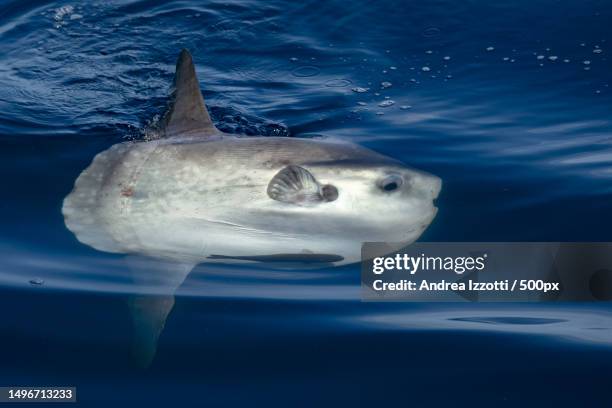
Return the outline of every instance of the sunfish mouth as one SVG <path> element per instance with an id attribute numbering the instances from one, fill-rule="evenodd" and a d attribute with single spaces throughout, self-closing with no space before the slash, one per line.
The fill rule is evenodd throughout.
<path id="1" fill-rule="evenodd" d="M 440 179 L 436 177 L 436 182 L 433 189 L 432 190 L 432 204 L 437 213 L 437 208 L 436 203 L 438 198 L 441 191 L 442 183 L 441 179 Z"/>
<path id="2" fill-rule="evenodd" d="M 442 184 L 442 180 L 439 177 L 431 175 L 432 181 L 432 191 L 431 189 L 432 195 L 432 199 L 435 203 L 435 201 L 438 197 L 441 191 Z"/>

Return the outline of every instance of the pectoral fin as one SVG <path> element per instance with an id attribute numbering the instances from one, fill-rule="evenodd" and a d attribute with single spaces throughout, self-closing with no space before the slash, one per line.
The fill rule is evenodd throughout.
<path id="1" fill-rule="evenodd" d="M 270 198 L 282 202 L 305 206 L 315 204 L 324 201 L 323 195 L 321 193 L 321 186 L 310 172 L 302 167 L 295 165 L 291 165 L 282 169 L 273 177 L 268 186 L 267 191 Z"/>

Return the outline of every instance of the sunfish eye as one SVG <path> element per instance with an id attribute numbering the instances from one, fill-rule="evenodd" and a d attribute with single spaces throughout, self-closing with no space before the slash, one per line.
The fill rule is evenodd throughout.
<path id="1" fill-rule="evenodd" d="M 338 198 L 338 191 L 336 187 L 330 184 L 327 184 L 321 187 L 321 193 L 324 199 L 329 202 L 334 201 Z"/>
<path id="2" fill-rule="evenodd" d="M 389 175 L 379 181 L 378 185 L 380 189 L 386 192 L 390 192 L 394 191 L 398 189 L 402 186 L 403 180 L 401 176 L 395 174 Z"/>

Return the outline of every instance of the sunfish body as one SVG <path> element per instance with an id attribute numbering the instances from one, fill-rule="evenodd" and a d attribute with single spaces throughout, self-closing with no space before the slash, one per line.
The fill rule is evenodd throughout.
<path id="1" fill-rule="evenodd" d="M 152 141 L 120 143 L 97 155 L 90 166 L 82 172 L 63 204 L 65 223 L 81 242 L 102 251 L 141 255 L 157 259 L 165 265 L 177 264 L 164 272 L 169 297 L 195 264 L 206 262 L 289 262 L 334 265 L 359 261 L 361 242 L 380 241 L 410 243 L 416 240 L 434 218 L 437 210 L 433 203 L 441 187 L 440 178 L 407 167 L 397 161 L 362 147 L 345 142 L 281 137 L 239 137 L 221 132 L 214 127 L 206 109 L 190 54 L 184 49 L 178 59 L 172 105 L 164 118 L 163 137 Z M 132 308 L 142 315 L 152 314 L 162 322 L 148 329 L 155 342 L 174 300 L 165 299 L 152 309 L 149 299 Z M 150 315 L 144 326 L 150 325 Z"/>

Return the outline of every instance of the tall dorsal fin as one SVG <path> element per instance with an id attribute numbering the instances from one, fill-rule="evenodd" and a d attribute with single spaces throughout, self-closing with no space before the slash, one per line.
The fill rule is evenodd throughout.
<path id="1" fill-rule="evenodd" d="M 164 118 L 164 131 L 167 136 L 171 136 L 187 132 L 196 131 L 200 131 L 204 134 L 212 134 L 217 132 L 207 110 L 200 88 L 195 69 L 191 55 L 187 49 L 183 49 L 180 54 L 177 61 L 174 82 L 174 90 L 172 96 L 172 102 L 169 109 Z"/>

